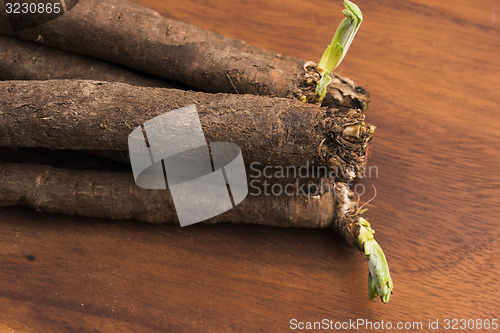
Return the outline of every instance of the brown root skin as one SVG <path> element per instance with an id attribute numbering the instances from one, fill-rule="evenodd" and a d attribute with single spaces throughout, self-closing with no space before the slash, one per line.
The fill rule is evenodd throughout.
<path id="1" fill-rule="evenodd" d="M 69 53 L 56 49 L 40 45 L 12 37 L 4 36 L 0 36 L 0 44 L 2 47 L 0 50 L 0 80 L 40 80 L 63 79 L 87 79 L 99 81 L 121 82 L 137 86 L 161 87 L 168 88 L 179 87 L 179 84 L 169 83 L 165 81 L 142 76 L 122 67 L 96 59 Z"/>
<path id="2" fill-rule="evenodd" d="M 324 165 L 336 168 L 338 179 L 353 179 L 366 163 L 366 149 L 371 136 L 365 129 L 364 115 L 360 110 L 338 111 L 304 103 L 296 100 L 252 95 L 211 94 L 173 89 L 163 89 L 131 86 L 125 84 L 70 80 L 50 81 L 0 81 L 0 95 L 4 96 L 0 102 L 0 147 L 39 147 L 55 149 L 128 151 L 128 134 L 146 121 L 166 112 L 195 103 L 208 142 L 232 142 L 238 144 L 242 150 L 244 159 L 247 164 L 258 162 L 262 165 L 300 166 L 313 165 Z M 354 131 L 357 137 L 352 137 L 353 130 L 345 131 L 352 126 L 360 127 L 359 131 Z"/>
<path id="3" fill-rule="evenodd" d="M 135 184 L 132 174 L 125 172 L 63 169 L 41 164 L 0 162 L 0 206 L 27 206 L 40 211 L 90 217 L 117 219 L 132 219 L 153 223 L 178 223 L 176 212 L 169 190 L 149 190 L 140 188 Z M 348 243 L 358 246 L 357 239 L 359 234 L 360 224 L 358 212 L 359 199 L 349 188 L 346 183 L 331 182 L 329 191 L 314 195 L 299 193 L 291 196 L 283 195 L 268 195 L 263 191 L 259 193 L 249 191 L 250 195 L 233 209 L 207 221 L 204 223 L 218 223 L 222 222 L 259 224 L 286 227 L 298 227 L 317 228 L 332 227 L 339 232 Z M 310 181 L 299 179 L 299 186 Z"/>
<path id="4" fill-rule="evenodd" d="M 289 57 L 283 57 L 237 40 L 231 39 L 170 18 L 163 17 L 157 12 L 123 0 L 88 0 L 80 2 L 71 10 L 59 18 L 33 28 L 16 33 L 19 37 L 71 52 L 98 58 L 182 83 L 207 92 L 218 92 L 265 95 L 280 97 L 298 98 L 303 95 L 304 61 Z M 332 105 L 358 108 L 366 104 L 368 97 L 364 90 L 351 85 L 349 79 L 339 78 L 338 82 L 334 81 L 327 100 Z M 10 30 L 3 28 L 0 32 L 9 35 Z"/>
<path id="5" fill-rule="evenodd" d="M 61 169 L 41 164 L 0 162 L 0 206 L 27 206 L 39 211 L 89 217 L 116 219 L 134 219 L 140 221 L 154 223 L 178 223 L 176 212 L 169 190 L 150 190 L 139 188 L 130 173 L 103 171 Z M 300 194 L 293 196 L 279 195 L 250 195 L 233 209 L 203 223 L 221 223 L 221 222 L 258 224 L 285 227 L 296 227 L 317 228 L 332 227 L 340 232 L 347 242 L 357 246 L 356 240 L 359 233 L 358 217 L 351 214 L 358 209 L 358 200 L 345 183 L 332 183 L 333 190 L 314 196 Z"/>
<path id="6" fill-rule="evenodd" d="M 47 165 L 34 164 L 0 163 L 0 206 L 10 206 L 21 205 L 30 207 L 40 211 L 73 215 L 114 219 L 131 219 L 154 223 L 179 223 L 169 190 L 146 190 L 136 186 L 132 175 L 128 173 L 85 170 L 81 171 L 55 168 Z M 321 196 L 311 197 L 302 195 L 294 196 L 249 196 L 235 208 L 205 222 L 206 223 L 218 223 L 222 222 L 259 224 L 286 227 L 296 227 L 319 228 L 330 226 L 335 215 L 334 197 L 330 192 Z"/>
<path id="7" fill-rule="evenodd" d="M 153 223 L 179 223 L 169 190 L 152 190 L 142 189 L 135 185 L 133 176 L 129 173 L 102 171 L 58 169 L 47 165 L 10 163 L 0 162 L 0 206 L 27 206 L 42 212 L 59 213 L 88 217 L 115 219 L 130 219 Z M 359 200 L 349 189 L 346 183 L 333 183 L 333 190 L 326 192 L 321 195 L 309 196 L 298 194 L 294 196 L 282 195 L 278 196 L 268 195 L 248 196 L 234 208 L 202 223 L 248 223 L 284 227 L 322 228 L 331 226 L 339 232 L 348 243 L 358 247 L 367 258 L 370 270 L 369 287 L 370 298 L 374 298 L 378 293 L 385 304 L 389 300 L 393 287 L 385 257 L 380 247 L 373 239 L 373 231 L 369 226 L 368 222 L 359 216 Z M 364 227 L 365 234 L 360 234 Z"/>

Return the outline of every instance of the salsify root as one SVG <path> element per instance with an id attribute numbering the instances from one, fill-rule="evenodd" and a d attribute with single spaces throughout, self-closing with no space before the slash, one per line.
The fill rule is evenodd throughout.
<path id="1" fill-rule="evenodd" d="M 0 81 L 0 147 L 39 147 L 53 149 L 94 150 L 107 150 L 128 151 L 128 134 L 146 121 L 166 112 L 192 104 L 196 105 L 207 142 L 234 142 L 242 149 L 245 164 L 257 162 L 264 166 L 271 165 L 292 166 L 327 166 L 335 179 L 351 180 L 362 174 L 366 164 L 367 148 L 375 127 L 366 123 L 364 114 L 360 109 L 340 110 L 302 103 L 298 100 L 251 95 L 215 94 L 169 89 L 130 86 L 126 84 L 71 80 L 56 80 L 52 81 Z"/>
<path id="2" fill-rule="evenodd" d="M 100 60 L 74 54 L 68 53 L 64 51 L 22 40 L 14 37 L 4 36 L 0 36 L 0 80 L 39 80 L 62 79 L 84 79 L 100 81 L 121 82 L 133 85 L 140 86 L 172 88 L 180 86 L 177 84 L 163 80 L 146 77 L 120 66 Z"/>
<path id="3" fill-rule="evenodd" d="M 30 207 L 40 211 L 82 216 L 115 219 L 132 219 L 154 223 L 178 223 L 175 209 L 172 198 L 168 190 L 156 190 L 142 189 L 135 184 L 132 174 L 123 172 L 60 169 L 48 165 L 0 162 L 0 206 L 10 206 L 21 205 Z M 380 247 L 374 239 L 374 232 L 367 220 L 359 215 L 359 198 L 351 191 L 346 183 L 331 183 L 332 190 L 314 196 L 299 194 L 295 196 L 250 195 L 233 209 L 204 222 L 207 223 L 248 223 L 287 227 L 321 228 L 330 226 L 339 231 L 347 242 L 358 247 L 368 260 L 369 272 L 369 297 L 373 298 L 379 295 L 384 304 L 388 302 L 393 287 L 386 259 Z"/>
<path id="4" fill-rule="evenodd" d="M 56 19 L 26 30 L 14 33 L 19 37 L 70 52 L 98 58 L 185 84 L 203 91 L 265 95 L 296 98 L 311 101 L 315 99 L 315 87 L 320 78 L 315 63 L 279 55 L 242 42 L 213 33 L 177 20 L 161 16 L 158 12 L 124 0 L 86 0 L 78 3 L 69 11 Z M 366 108 L 369 98 L 366 91 L 347 78 L 332 74 L 332 80 L 323 103 L 342 107 Z M 5 25 L 0 24 L 0 34 L 15 34 Z M 26 16 L 27 21 L 32 16 Z"/>

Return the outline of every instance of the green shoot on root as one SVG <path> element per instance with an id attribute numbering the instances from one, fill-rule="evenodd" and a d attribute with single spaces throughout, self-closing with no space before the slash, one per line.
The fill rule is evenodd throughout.
<path id="1" fill-rule="evenodd" d="M 367 259 L 369 268 L 368 285 L 368 291 L 370 299 L 380 296 L 383 303 L 388 303 L 393 289 L 393 283 L 391 278 L 387 261 L 381 248 L 374 238 L 374 231 L 367 220 L 359 216 L 361 228 L 357 240 L 357 244 L 360 249 L 365 255 Z"/>
<path id="2" fill-rule="evenodd" d="M 321 102 L 324 98 L 326 94 L 326 89 L 331 80 L 330 75 L 338 66 L 340 64 L 348 50 L 359 28 L 363 18 L 360 10 L 358 6 L 348 0 L 344 0 L 345 9 L 343 11 L 345 18 L 340 24 L 330 44 L 325 51 L 317 67 L 317 71 L 320 73 L 321 77 L 316 87 L 315 94 L 315 102 Z"/>

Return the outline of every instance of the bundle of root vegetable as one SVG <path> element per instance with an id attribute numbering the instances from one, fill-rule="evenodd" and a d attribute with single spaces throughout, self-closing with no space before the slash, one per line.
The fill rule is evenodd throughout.
<path id="1" fill-rule="evenodd" d="M 164 112 L 192 104 L 196 105 L 207 141 L 234 142 L 241 148 L 244 161 L 262 166 L 305 167 L 321 171 L 306 179 L 270 179 L 276 183 L 294 183 L 295 187 L 315 188 L 314 193 L 297 191 L 297 195 L 250 195 L 233 209 L 206 221 L 210 223 L 228 222 L 316 228 L 331 226 L 366 255 L 369 266 L 369 292 L 371 299 L 378 295 L 386 304 L 392 291 L 392 284 L 384 254 L 373 237 L 374 231 L 363 217 L 358 198 L 347 185 L 362 174 L 367 162 L 367 150 L 375 127 L 366 122 L 364 112 L 368 102 L 368 93 L 348 79 L 331 73 L 331 83 L 318 101 L 317 87 L 325 77 L 320 65 L 281 55 L 162 16 L 156 12 L 122 0 L 99 1 L 87 0 L 79 3 L 63 15 L 45 23 L 20 31 L 6 21 L 0 23 L 0 185 L 0 206 L 25 205 L 41 211 L 115 219 L 132 219 L 156 223 L 179 223 L 169 190 L 144 190 L 135 184 L 128 160 L 128 136 L 133 129 Z"/>

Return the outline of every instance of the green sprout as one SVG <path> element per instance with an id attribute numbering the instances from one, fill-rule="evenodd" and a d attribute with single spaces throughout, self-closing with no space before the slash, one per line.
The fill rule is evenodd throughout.
<path id="1" fill-rule="evenodd" d="M 336 69 L 343 59 L 349 48 L 359 28 L 363 18 L 360 10 L 358 6 L 348 0 L 344 0 L 345 9 L 343 11 L 345 18 L 340 24 L 330 44 L 325 51 L 317 67 L 317 71 L 320 73 L 321 77 L 316 87 L 315 94 L 315 101 L 320 102 L 323 100 L 326 94 L 326 89 L 331 80 L 330 74 Z"/>
<path id="2" fill-rule="evenodd" d="M 368 283 L 368 293 L 371 300 L 379 295 L 383 303 L 388 303 L 393 289 L 393 283 L 390 274 L 386 258 L 381 248 L 374 238 L 374 231 L 367 220 L 360 216 L 360 230 L 357 240 L 358 246 L 365 255 L 367 259 L 369 268 Z"/>

